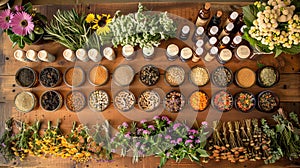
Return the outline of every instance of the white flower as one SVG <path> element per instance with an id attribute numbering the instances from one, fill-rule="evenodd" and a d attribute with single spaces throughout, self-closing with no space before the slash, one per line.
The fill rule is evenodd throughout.
<path id="1" fill-rule="evenodd" d="M 292 14 L 290 12 L 287 16 L 286 21 L 287 19 L 287 21 L 292 19 Z"/>
<path id="2" fill-rule="evenodd" d="M 278 20 L 276 21 L 281 22 L 286 22 L 287 20 L 287 16 L 283 15 L 282 15 L 276 19 Z"/>
<path id="3" fill-rule="evenodd" d="M 272 27 L 272 24 L 271 23 L 267 23 L 267 27 L 270 28 Z"/>
<path id="4" fill-rule="evenodd" d="M 285 15 L 288 15 L 289 13 L 290 12 L 286 9 L 281 12 Z"/>
<path id="5" fill-rule="evenodd" d="M 272 46 L 271 44 L 269 47 L 269 50 L 273 50 L 274 48 L 273 44 Z"/>
<path id="6" fill-rule="evenodd" d="M 272 24 L 277 23 L 276 19 L 271 19 L 271 21 L 270 21 Z"/>
<path id="7" fill-rule="evenodd" d="M 278 23 L 276 23 L 278 22 L 274 23 L 273 22 L 272 27 L 277 28 L 278 27 Z"/>
<path id="8" fill-rule="evenodd" d="M 299 17 L 296 13 L 293 17 L 293 20 L 298 21 L 299 19 Z"/>

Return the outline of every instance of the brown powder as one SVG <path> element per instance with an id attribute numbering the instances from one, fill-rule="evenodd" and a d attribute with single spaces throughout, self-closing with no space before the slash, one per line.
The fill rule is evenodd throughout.
<path id="1" fill-rule="evenodd" d="M 243 68 L 239 70 L 236 77 L 237 79 L 237 83 L 242 87 L 247 88 L 252 86 L 255 82 L 256 75 L 255 74 L 251 69 L 247 68 Z"/>
<path id="2" fill-rule="evenodd" d="M 72 67 L 74 68 L 70 68 L 66 73 L 65 77 L 66 83 L 72 86 L 78 86 L 83 83 L 84 77 L 84 73 L 82 69 L 80 68 Z"/>
<path id="3" fill-rule="evenodd" d="M 103 66 L 102 65 L 98 65 L 98 66 L 93 67 L 90 72 L 89 74 L 89 78 L 92 83 L 96 85 L 102 85 L 107 81 L 108 77 L 108 73 L 107 69 Z"/>

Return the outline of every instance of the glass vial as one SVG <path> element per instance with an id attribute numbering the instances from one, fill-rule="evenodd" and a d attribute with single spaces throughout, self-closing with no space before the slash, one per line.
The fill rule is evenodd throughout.
<path id="1" fill-rule="evenodd" d="M 54 62 L 56 58 L 51 54 L 44 50 L 40 50 L 38 53 L 38 56 L 39 60 L 46 62 Z"/>
<path id="2" fill-rule="evenodd" d="M 100 53 L 97 49 L 92 48 L 92 50 L 91 48 L 88 52 L 88 55 L 89 59 L 90 59 L 95 62 L 100 62 L 102 59 L 102 57 Z"/>
<path id="3" fill-rule="evenodd" d="M 89 58 L 86 50 L 82 48 L 81 48 L 77 50 L 75 54 L 76 54 L 77 59 L 81 60 L 81 61 L 85 62 L 89 61 Z"/>
<path id="4" fill-rule="evenodd" d="M 195 53 L 194 53 L 192 58 L 192 62 L 196 63 L 197 62 L 200 60 L 204 53 L 204 51 L 202 47 L 200 47 L 196 49 Z"/>
<path id="5" fill-rule="evenodd" d="M 115 60 L 116 56 L 116 55 L 114 51 L 111 47 L 108 47 L 104 48 L 103 52 L 103 56 L 107 59 L 111 61 L 114 60 Z"/>
<path id="6" fill-rule="evenodd" d="M 169 44 L 171 45 L 168 45 L 166 52 L 167 57 L 169 61 L 173 61 L 177 59 L 178 58 L 179 50 L 178 46 L 174 44 Z"/>
<path id="7" fill-rule="evenodd" d="M 27 51 L 26 54 L 26 58 L 31 61 L 34 62 L 40 62 L 39 58 L 38 60 L 37 52 L 34 50 L 31 49 Z"/>
<path id="8" fill-rule="evenodd" d="M 182 62 L 186 62 L 187 61 L 191 58 L 193 54 L 192 49 L 188 47 L 184 47 L 181 51 L 180 54 L 180 58 Z"/>
<path id="9" fill-rule="evenodd" d="M 190 32 L 190 27 L 188 25 L 184 25 L 186 26 L 183 26 L 179 37 L 181 40 L 187 40 L 189 36 Z"/>
<path id="10" fill-rule="evenodd" d="M 218 52 L 218 48 L 214 46 L 215 47 L 212 47 L 209 51 L 209 53 L 208 51 L 204 58 L 205 61 L 210 62 L 214 59 L 215 59 L 216 55 L 217 57 Z"/>
<path id="11" fill-rule="evenodd" d="M 129 45 L 124 45 L 126 46 L 123 46 L 122 50 L 122 54 L 125 58 L 127 60 L 133 60 L 136 56 L 136 52 L 135 54 L 133 46 Z"/>
<path id="12" fill-rule="evenodd" d="M 63 53 L 64 58 L 68 61 L 72 62 L 76 61 L 76 56 L 74 52 L 70 49 L 65 49 Z"/>

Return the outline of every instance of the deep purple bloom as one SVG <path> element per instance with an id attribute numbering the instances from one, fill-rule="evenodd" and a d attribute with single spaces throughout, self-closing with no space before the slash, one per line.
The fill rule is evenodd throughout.
<path id="1" fill-rule="evenodd" d="M 148 128 L 149 129 L 155 130 L 155 127 L 153 125 L 149 125 Z"/>
<path id="2" fill-rule="evenodd" d="M 150 131 L 148 130 L 144 130 L 143 133 L 145 135 L 149 135 L 150 133 Z"/>
<path id="3" fill-rule="evenodd" d="M 165 135 L 165 139 L 171 139 L 171 136 L 169 135 Z"/>
<path id="4" fill-rule="evenodd" d="M 28 13 L 24 12 L 19 12 L 14 15 L 15 16 L 11 19 L 11 23 L 12 31 L 16 34 L 23 36 L 30 34 L 33 31 L 34 27 L 34 23 L 32 22 L 32 18 Z"/>
<path id="5" fill-rule="evenodd" d="M 161 118 L 158 116 L 154 116 L 153 119 L 155 120 L 159 120 Z"/>
<path id="6" fill-rule="evenodd" d="M 185 145 L 189 144 L 193 142 L 193 140 L 186 140 L 185 143 Z"/>
<path id="7" fill-rule="evenodd" d="M 180 144 L 182 142 L 182 138 L 178 138 L 177 140 L 177 144 Z"/>
<path id="8" fill-rule="evenodd" d="M 177 128 L 181 126 L 181 123 L 177 123 L 173 125 L 173 130 L 177 130 Z"/>
<path id="9" fill-rule="evenodd" d="M 147 120 L 141 120 L 140 123 L 143 124 L 147 122 Z"/>
<path id="10" fill-rule="evenodd" d="M 4 30 L 9 29 L 11 20 L 11 11 L 8 9 L 5 10 L 0 13 L 0 28 Z"/>

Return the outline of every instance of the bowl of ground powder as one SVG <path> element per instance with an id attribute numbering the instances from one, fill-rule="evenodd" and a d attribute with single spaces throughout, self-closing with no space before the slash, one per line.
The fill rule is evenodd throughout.
<path id="1" fill-rule="evenodd" d="M 64 77 L 63 77 L 65 84 L 69 87 L 77 87 L 82 85 L 85 81 L 85 75 L 84 71 L 81 67 L 77 66 L 73 67 L 74 66 L 70 67 L 64 72 Z"/>
<path id="2" fill-rule="evenodd" d="M 21 92 L 16 95 L 14 100 L 15 106 L 18 111 L 26 113 L 31 111 L 35 108 L 37 104 L 37 100 L 36 96 L 32 93 L 27 91 L 23 91 Z"/>
<path id="3" fill-rule="evenodd" d="M 38 80 L 38 76 L 37 72 L 32 69 L 33 68 L 27 67 L 23 67 L 21 68 L 17 71 L 17 72 L 15 76 L 15 80 L 18 85 L 22 87 L 26 87 L 30 88 L 35 86 L 37 84 Z"/>
<path id="4" fill-rule="evenodd" d="M 242 68 L 237 71 L 236 70 L 235 77 L 235 82 L 239 87 L 244 88 L 248 88 L 252 87 L 255 83 L 256 81 L 256 75 L 254 71 L 247 67 L 244 67 Z"/>
<path id="5" fill-rule="evenodd" d="M 96 65 L 92 67 L 89 72 L 89 81 L 92 85 L 97 86 L 99 86 L 103 85 L 108 81 L 109 77 L 109 72 L 107 68 L 105 66 L 101 65 Z"/>

